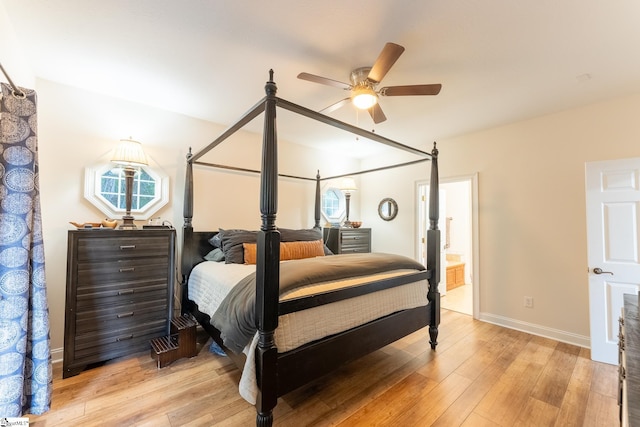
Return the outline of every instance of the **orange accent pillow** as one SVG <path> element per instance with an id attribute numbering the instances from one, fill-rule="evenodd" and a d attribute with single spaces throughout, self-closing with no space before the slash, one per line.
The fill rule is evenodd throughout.
<path id="1" fill-rule="evenodd" d="M 322 240 L 317 240 L 315 241 L 307 241 L 285 242 L 280 242 L 280 261 L 317 257 L 315 256 L 324 256 L 324 245 Z M 244 259 L 244 264 L 256 264 L 257 256 L 257 243 L 243 243 Z"/>

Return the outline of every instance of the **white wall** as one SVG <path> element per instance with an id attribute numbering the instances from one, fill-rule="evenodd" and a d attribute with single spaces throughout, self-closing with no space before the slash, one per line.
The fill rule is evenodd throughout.
<path id="1" fill-rule="evenodd" d="M 640 156 L 640 121 L 636 118 L 640 107 L 640 95 L 633 95 L 438 142 L 441 177 L 450 177 L 479 173 L 480 302 L 481 319 L 587 346 L 589 337 L 589 316 L 584 168 L 585 162 Z M 413 168 L 407 171 L 392 171 L 377 173 L 375 179 L 376 189 L 362 193 L 361 210 L 372 215 L 382 195 L 396 198 L 399 204 L 398 221 L 373 226 L 374 250 L 392 248 L 408 254 L 412 253 L 413 222 L 407 217 L 415 208 L 411 199 L 415 181 L 424 179 L 424 173 Z M 526 295 L 534 297 L 534 309 L 524 308 L 522 298 Z"/>

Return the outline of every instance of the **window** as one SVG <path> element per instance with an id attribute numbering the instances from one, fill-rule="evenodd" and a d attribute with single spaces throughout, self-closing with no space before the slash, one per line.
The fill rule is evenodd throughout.
<path id="1" fill-rule="evenodd" d="M 109 218 L 118 218 L 123 216 L 125 212 L 125 177 L 122 169 L 109 162 L 87 168 L 85 172 L 85 198 Z M 135 173 L 132 194 L 132 206 L 131 211 L 136 219 L 145 220 L 149 218 L 157 211 L 168 203 L 168 178 L 165 174 L 158 172 L 158 168 L 153 168 L 146 166 Z"/>
<path id="2" fill-rule="evenodd" d="M 126 190 L 124 173 L 122 168 L 114 168 L 103 173 L 100 178 L 100 190 L 98 196 L 102 198 L 105 203 L 111 204 L 112 208 L 118 210 L 124 210 L 126 207 L 125 195 Z M 146 170 L 142 169 L 134 175 L 132 198 L 132 212 L 139 212 L 155 198 L 159 185 L 157 185 L 155 180 Z"/>
<path id="3" fill-rule="evenodd" d="M 325 188 L 321 195 L 321 212 L 328 221 L 332 223 L 340 222 L 345 217 L 345 198 L 343 192 L 337 188 L 329 186 Z"/>

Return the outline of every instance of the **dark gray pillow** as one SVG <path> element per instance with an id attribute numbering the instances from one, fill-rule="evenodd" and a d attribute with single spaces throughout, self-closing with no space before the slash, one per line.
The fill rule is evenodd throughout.
<path id="1" fill-rule="evenodd" d="M 244 264 L 244 252 L 242 244 L 245 243 L 257 243 L 257 231 L 251 231 L 239 229 L 224 230 L 220 228 L 218 235 L 220 235 L 221 243 L 221 248 L 225 257 L 225 263 L 229 264 L 233 263 L 240 264 Z"/>
<path id="2" fill-rule="evenodd" d="M 320 230 L 314 229 L 295 229 L 277 228 L 281 236 L 281 241 L 285 242 L 304 241 L 313 241 L 322 239 L 322 234 Z"/>

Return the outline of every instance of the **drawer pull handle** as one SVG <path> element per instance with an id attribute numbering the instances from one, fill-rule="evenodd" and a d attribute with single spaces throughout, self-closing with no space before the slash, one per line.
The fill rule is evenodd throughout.
<path id="1" fill-rule="evenodd" d="M 119 272 L 131 272 L 135 271 L 135 267 L 126 267 L 125 268 L 121 268 L 120 267 Z"/>
<path id="2" fill-rule="evenodd" d="M 133 334 L 132 334 L 116 338 L 116 342 L 119 342 L 128 340 L 133 338 Z"/>
<path id="3" fill-rule="evenodd" d="M 118 291 L 118 295 L 127 295 L 135 293 L 133 289 L 128 289 L 126 290 L 122 290 Z"/>
<path id="4" fill-rule="evenodd" d="M 133 311 L 131 312 L 117 314 L 117 318 L 121 318 L 130 317 L 134 315 L 134 313 Z"/>
<path id="5" fill-rule="evenodd" d="M 120 245 L 120 248 L 121 250 L 134 249 L 136 248 L 136 245 Z"/>

